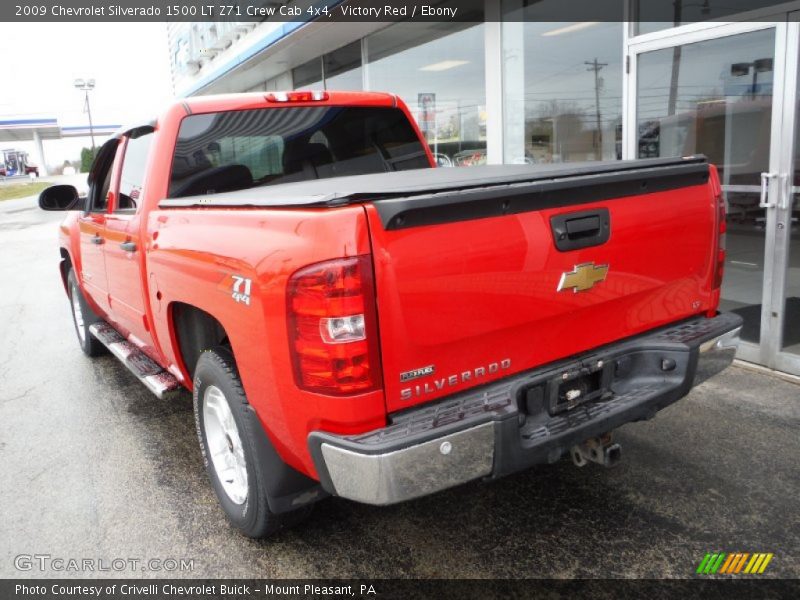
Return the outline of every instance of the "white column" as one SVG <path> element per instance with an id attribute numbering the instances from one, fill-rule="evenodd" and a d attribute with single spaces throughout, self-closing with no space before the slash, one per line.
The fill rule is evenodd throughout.
<path id="1" fill-rule="evenodd" d="M 486 105 L 485 110 L 487 117 L 486 127 L 487 149 L 487 164 L 502 164 L 503 160 L 503 79 L 502 40 L 501 3 L 496 0 L 485 0 L 484 44 L 485 48 L 485 89 Z"/>
<path id="2" fill-rule="evenodd" d="M 518 0 L 507 0 L 501 3 L 495 0 L 486 0 L 485 6 L 486 24 L 486 33 L 485 37 L 487 117 L 487 143 L 488 163 L 495 164 L 506 162 L 522 162 L 525 155 L 525 136 L 524 23 L 513 19 L 519 17 L 522 10 L 522 3 Z M 512 21 L 502 22 L 502 6 L 512 15 Z"/>
<path id="3" fill-rule="evenodd" d="M 638 68 L 638 54 L 635 48 L 630 45 L 631 29 L 634 25 L 630 22 L 626 22 L 623 29 L 623 80 L 622 91 L 623 97 L 622 116 L 623 120 L 622 139 L 622 159 L 626 160 L 638 158 L 637 86 Z"/>
<path id="4" fill-rule="evenodd" d="M 39 172 L 40 176 L 45 176 L 48 174 L 45 159 L 42 140 L 37 130 L 33 128 L 33 139 L 36 149 L 36 158 L 35 156 L 36 163 L 39 168 Z"/>
<path id="5" fill-rule="evenodd" d="M 526 146 L 525 50 L 524 30 L 525 22 L 518 20 L 504 23 L 503 30 L 504 104 L 505 108 L 504 117 L 505 126 L 504 135 L 504 155 L 507 162 L 520 163 L 524 161 Z M 520 2 L 510 2 L 505 5 L 515 9 L 516 18 L 521 18 L 522 7 Z"/>

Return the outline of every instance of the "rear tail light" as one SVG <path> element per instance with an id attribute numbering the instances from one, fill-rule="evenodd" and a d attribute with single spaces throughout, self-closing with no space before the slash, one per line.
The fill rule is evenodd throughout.
<path id="1" fill-rule="evenodd" d="M 266 95 L 266 99 L 271 102 L 304 102 L 323 101 L 328 100 L 329 94 L 325 91 L 296 91 L 292 92 L 274 92 Z"/>
<path id="2" fill-rule="evenodd" d="M 720 221 L 718 235 L 718 241 L 716 261 L 713 283 L 713 289 L 721 288 L 724 273 L 724 269 L 726 257 L 726 215 L 725 202 L 721 195 L 719 197 L 719 217 Z"/>
<path id="3" fill-rule="evenodd" d="M 306 267 L 296 272 L 290 277 L 287 289 L 287 309 L 290 349 L 296 383 L 301 389 L 331 395 L 350 395 L 374 390 L 381 387 L 374 288 L 370 256 L 360 256 L 327 261 Z"/>
<path id="4" fill-rule="evenodd" d="M 724 268 L 726 256 L 726 233 L 727 229 L 726 216 L 726 206 L 724 197 L 720 186 L 716 168 L 712 166 L 712 188 L 715 192 L 717 228 L 717 240 L 715 261 L 713 279 L 713 289 L 717 289 L 721 288 L 724 272 Z"/>

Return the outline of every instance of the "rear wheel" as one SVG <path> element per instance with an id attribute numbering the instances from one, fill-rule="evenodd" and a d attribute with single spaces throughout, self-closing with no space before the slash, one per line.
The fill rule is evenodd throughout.
<path id="1" fill-rule="evenodd" d="M 78 284 L 74 269 L 70 269 L 67 278 L 67 285 L 74 324 L 80 347 L 86 355 L 92 357 L 105 353 L 105 348 L 102 343 L 93 336 L 89 330 L 90 325 L 101 320 L 91 308 L 86 301 Z"/>
<path id="2" fill-rule="evenodd" d="M 277 514 L 272 512 L 268 505 L 265 478 L 270 477 L 259 460 L 253 435 L 264 435 L 260 432 L 251 432 L 246 425 L 244 411 L 250 410 L 233 357 L 228 349 L 220 346 L 202 353 L 196 367 L 193 393 L 195 421 L 205 467 L 221 506 L 230 522 L 247 536 L 255 538 L 265 537 L 297 522 L 309 512 L 306 508 L 295 512 Z"/>

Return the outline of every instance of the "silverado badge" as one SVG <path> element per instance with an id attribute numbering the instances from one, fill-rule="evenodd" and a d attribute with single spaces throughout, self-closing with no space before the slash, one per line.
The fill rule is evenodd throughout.
<path id="1" fill-rule="evenodd" d="M 591 289 L 595 284 L 605 280 L 609 269 L 609 265 L 596 265 L 592 262 L 576 265 L 572 271 L 562 273 L 560 281 L 557 288 L 558 292 L 568 289 L 572 289 L 574 293 Z"/>

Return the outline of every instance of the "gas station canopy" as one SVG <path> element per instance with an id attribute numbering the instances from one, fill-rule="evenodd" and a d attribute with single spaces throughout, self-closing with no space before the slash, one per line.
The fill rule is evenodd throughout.
<path id="1" fill-rule="evenodd" d="M 42 140 L 50 140 L 71 137 L 83 137 L 93 135 L 99 137 L 111 135 L 120 128 L 120 125 L 93 125 L 91 129 L 87 126 L 60 126 L 56 118 L 30 118 L 4 119 L 0 118 L 0 143 L 33 141 L 36 147 L 36 154 L 35 158 L 41 174 L 46 174 L 46 165 Z M 2 155 L 0 155 L 0 162 L 2 162 Z"/>
<path id="2" fill-rule="evenodd" d="M 70 137 L 90 136 L 89 126 L 60 126 L 56 118 L 34 118 L 32 119 L 14 119 L 6 120 L 0 119 L 0 142 L 25 141 L 35 141 L 37 134 L 40 139 L 58 139 Z M 112 135 L 121 125 L 93 125 L 92 132 L 97 136 Z"/>

